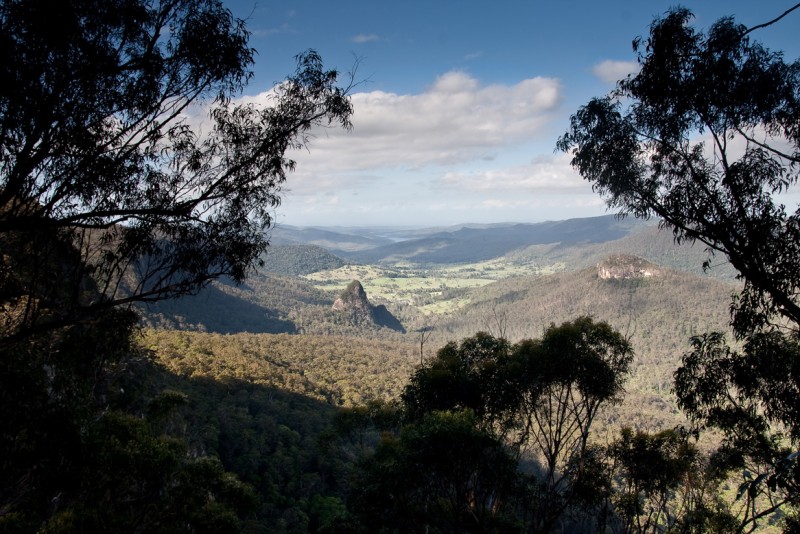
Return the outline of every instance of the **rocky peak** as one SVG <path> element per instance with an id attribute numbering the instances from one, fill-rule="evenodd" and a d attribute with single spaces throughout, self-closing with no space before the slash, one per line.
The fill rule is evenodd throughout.
<path id="1" fill-rule="evenodd" d="M 359 280 L 354 280 L 349 284 L 336 300 L 333 305 L 333 310 L 340 311 L 349 311 L 355 313 L 371 316 L 372 307 L 369 301 L 366 293 Z"/>
<path id="2" fill-rule="evenodd" d="M 345 289 L 336 300 L 332 306 L 332 310 L 349 313 L 352 319 L 357 323 L 369 322 L 378 326 L 383 326 L 401 332 L 405 332 L 405 330 L 399 321 L 389 311 L 384 305 L 375 306 L 371 304 L 363 287 L 358 280 L 353 280 Z"/>
<path id="3" fill-rule="evenodd" d="M 597 268 L 598 276 L 602 279 L 624 279 L 645 278 L 662 275 L 662 271 L 660 267 L 639 257 L 625 254 L 616 254 L 610 256 L 597 264 Z"/>

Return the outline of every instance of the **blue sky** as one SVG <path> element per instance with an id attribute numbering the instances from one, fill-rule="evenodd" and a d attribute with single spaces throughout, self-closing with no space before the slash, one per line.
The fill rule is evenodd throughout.
<path id="1" fill-rule="evenodd" d="M 290 176 L 276 217 L 278 223 L 305 226 L 447 225 L 460 223 L 533 222 L 605 214 L 604 202 L 570 169 L 566 155 L 554 153 L 555 140 L 565 130 L 570 114 L 592 97 L 604 94 L 636 64 L 630 41 L 647 33 L 651 21 L 675 3 L 664 1 L 433 1 L 318 1 L 237 0 L 226 2 L 235 16 L 246 19 L 256 53 L 255 76 L 245 92 L 248 100 L 259 100 L 272 86 L 294 70 L 294 56 L 309 48 L 319 51 L 327 66 L 347 73 L 357 63 L 352 132 L 318 131 L 308 151 L 296 153 L 297 170 Z M 705 28 L 720 17 L 731 15 L 748 27 L 768 21 L 792 6 L 791 1 L 705 1 L 682 2 L 695 13 L 697 26 Z M 795 12 L 775 26 L 754 35 L 770 48 L 784 51 L 788 60 L 798 57 L 800 12 Z"/>

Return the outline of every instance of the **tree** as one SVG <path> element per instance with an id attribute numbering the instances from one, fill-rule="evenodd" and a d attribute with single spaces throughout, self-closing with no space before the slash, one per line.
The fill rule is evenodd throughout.
<path id="1" fill-rule="evenodd" d="M 519 393 L 518 424 L 519 445 L 528 447 L 542 466 L 541 481 L 542 495 L 539 500 L 538 525 L 541 531 L 549 531 L 566 510 L 577 504 L 586 507 L 591 503 L 585 502 L 585 485 L 596 483 L 590 479 L 594 473 L 589 439 L 592 425 L 602 405 L 618 401 L 624 391 L 623 387 L 633 356 L 629 343 L 605 322 L 595 322 L 587 316 L 557 326 L 551 325 L 540 340 L 521 341 L 514 349 L 514 358 L 520 367 L 513 385 Z"/>
<path id="2" fill-rule="evenodd" d="M 272 209 L 279 204 L 281 185 L 295 165 L 286 155 L 287 150 L 307 146 L 311 127 L 337 125 L 348 128 L 352 109 L 345 89 L 336 86 L 337 71 L 324 70 L 320 56 L 311 50 L 298 56 L 297 72 L 276 88 L 271 107 L 236 104 L 233 99 L 249 80 L 254 51 L 247 46 L 248 31 L 218 0 L 50 0 L 46 1 L 4 0 L 0 6 L 2 87 L 0 94 L 0 289 L 3 306 L 2 338 L 14 339 L 84 319 L 117 304 L 156 300 L 194 292 L 214 278 L 227 276 L 239 282 L 265 250 Z M 208 130 L 199 134 L 184 119 L 188 111 L 212 103 Z"/>
<path id="3" fill-rule="evenodd" d="M 628 342 L 605 322 L 596 322 L 587 316 L 573 321 L 550 326 L 540 340 L 524 340 L 513 346 L 503 339 L 480 333 L 457 344 L 449 343 L 438 352 L 437 357 L 417 370 L 401 396 L 407 421 L 417 424 L 431 413 L 469 411 L 479 429 L 505 444 L 514 455 L 538 462 L 535 497 L 531 499 L 532 523 L 538 531 L 548 532 L 567 510 L 581 508 L 584 512 L 602 499 L 602 467 L 596 451 L 589 444 L 591 429 L 601 406 L 619 400 L 633 355 Z"/>
<path id="4" fill-rule="evenodd" d="M 737 498 L 741 503 L 739 531 L 750 531 L 758 522 L 786 505 L 800 506 L 800 463 L 797 450 L 800 436 L 800 343 L 775 331 L 750 335 L 740 352 L 729 349 L 722 334 L 714 333 L 692 338 L 692 350 L 683 357 L 682 365 L 675 373 L 675 390 L 679 406 L 699 425 L 717 429 L 723 433 L 723 443 L 711 458 L 719 470 L 744 472 L 744 479 L 740 484 Z"/>
<path id="5" fill-rule="evenodd" d="M 294 165 L 286 151 L 307 146 L 313 127 L 348 126 L 352 109 L 345 89 L 336 86 L 337 72 L 324 69 L 320 56 L 311 50 L 298 56 L 297 72 L 275 88 L 272 106 L 261 108 L 233 101 L 249 79 L 254 51 L 247 46 L 248 31 L 218 0 L 0 0 L 0 195 L 0 414 L 4 424 L 0 442 L 0 530 L 91 531 L 236 531 L 241 517 L 256 507 L 252 488 L 225 471 L 216 457 L 199 458 L 163 415 L 181 395 L 154 393 L 134 337 L 137 317 L 121 305 L 193 293 L 214 278 L 225 276 L 240 282 L 265 250 L 272 209 L 279 204 L 281 186 Z M 203 133 L 192 128 L 186 116 L 209 105 L 210 124 Z M 131 384 L 144 392 L 126 397 Z"/>
<path id="6" fill-rule="evenodd" d="M 401 397 L 406 418 L 411 421 L 420 419 L 428 413 L 435 411 L 470 409 L 484 427 L 497 431 L 501 429 L 510 409 L 514 408 L 517 391 L 509 387 L 507 372 L 509 362 L 510 344 L 504 339 L 480 332 L 474 336 L 463 340 L 460 344 L 450 342 L 438 351 L 436 358 L 421 366 L 412 376 Z"/>
<path id="7" fill-rule="evenodd" d="M 756 521 L 788 503 L 796 505 L 799 474 L 796 408 L 799 383 L 796 371 L 800 357 L 800 211 L 790 212 L 778 198 L 797 184 L 800 157 L 800 61 L 789 62 L 750 38 L 753 31 L 778 22 L 800 7 L 799 3 L 770 22 L 748 29 L 724 17 L 703 34 L 690 26 L 691 12 L 678 7 L 652 23 L 649 38 L 633 40 L 639 58 L 640 72 L 620 82 L 610 95 L 592 100 L 572 116 L 569 130 L 557 141 L 558 149 L 573 152 L 572 164 L 622 215 L 659 216 L 663 226 L 671 228 L 677 241 L 702 241 L 711 253 L 724 253 L 745 284 L 731 306 L 731 327 L 743 346 L 741 353 L 726 347 L 722 333 L 695 337 L 674 378 L 678 402 L 699 428 L 714 427 L 726 436 L 715 457 L 720 467 L 745 470 L 740 496 L 746 499 L 739 530 L 755 528 Z"/>
<path id="8" fill-rule="evenodd" d="M 91 324 L 75 324 L 52 336 L 39 335 L 25 343 L 0 348 L 0 418 L 3 422 L 0 447 L 0 532 L 149 531 L 238 531 L 239 519 L 253 513 L 257 500 L 251 487 L 223 469 L 218 459 L 190 454 L 183 432 L 169 424 L 179 405 L 186 403 L 185 395 L 172 391 L 154 395 L 152 365 L 134 348 L 132 331 L 137 318 L 127 310 L 113 310 Z"/>
<path id="9" fill-rule="evenodd" d="M 649 39 L 635 39 L 633 45 L 639 59 L 640 71 L 617 84 L 617 89 L 606 97 L 593 99 L 574 114 L 567 132 L 558 140 L 557 149 L 573 152 L 572 165 L 620 214 L 660 218 L 664 227 L 671 228 L 677 240 L 700 241 L 712 252 L 724 253 L 744 281 L 744 290 L 734 305 L 733 323 L 739 336 L 766 325 L 778 317 L 800 326 L 800 211 L 791 212 L 774 196 L 796 185 L 800 160 L 800 62 L 787 63 L 780 52 L 772 52 L 749 38 L 752 32 L 763 25 L 748 30 L 730 18 L 719 19 L 704 35 L 690 26 L 692 13 L 679 7 L 652 22 Z M 796 5 L 769 25 L 800 7 Z"/>
<path id="10" fill-rule="evenodd" d="M 522 487 L 515 460 L 496 437 L 479 429 L 475 416 L 470 410 L 432 411 L 416 422 L 404 426 L 399 436 L 385 436 L 373 455 L 361 463 L 355 477 L 355 490 L 351 502 L 370 532 L 384 531 L 387 527 L 400 532 L 512 532 L 522 530 L 514 517 L 521 495 Z"/>
<path id="11" fill-rule="evenodd" d="M 704 463 L 704 457 L 690 440 L 689 434 L 681 428 L 649 433 L 623 428 L 620 436 L 609 448 L 609 456 L 613 459 L 615 491 L 612 500 L 615 511 L 621 523 L 621 531 L 642 533 L 671 531 L 686 532 L 731 532 L 737 525 L 735 520 L 717 499 L 715 491 L 720 481 L 718 477 L 720 472 Z"/>

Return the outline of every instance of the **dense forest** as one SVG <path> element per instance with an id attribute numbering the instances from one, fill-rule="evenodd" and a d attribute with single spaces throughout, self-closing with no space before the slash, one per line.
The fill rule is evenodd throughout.
<path id="1" fill-rule="evenodd" d="M 2 71 L 11 82 L 0 89 L 0 421 L 0 532 L 535 532 L 800 532 L 800 213 L 790 213 L 774 196 L 796 184 L 800 154 L 800 67 L 750 39 L 751 30 L 723 18 L 703 33 L 693 28 L 691 12 L 676 7 L 654 21 L 647 38 L 633 42 L 641 69 L 580 109 L 556 144 L 575 168 L 622 215 L 541 223 L 375 230 L 274 227 L 272 211 L 280 202 L 281 187 L 295 164 L 286 153 L 306 147 L 315 127 L 350 129 L 352 80 L 342 82 L 313 49 L 297 56 L 297 70 L 275 88 L 274 105 L 263 110 L 235 100 L 251 76 L 250 32 L 217 0 L 112 3 L 88 0 L 41 4 L 24 0 L 0 4 L 4 53 Z M 209 132 L 198 136 L 180 118 L 186 108 L 212 101 Z M 716 141 L 711 157 L 694 136 L 701 129 Z M 742 157 L 727 152 L 734 137 L 745 144 Z"/>
<path id="2" fill-rule="evenodd" d="M 422 371 L 436 368 L 448 343 L 467 343 L 476 332 L 520 347 L 578 316 L 605 318 L 630 346 L 631 356 L 617 392 L 597 407 L 587 444 L 610 451 L 622 446 L 679 447 L 689 456 L 671 458 L 697 470 L 716 439 L 708 436 L 699 441 L 675 429 L 688 428 L 689 422 L 672 395 L 673 373 L 689 348 L 689 337 L 711 330 L 726 330 L 729 318 L 727 306 L 740 283 L 669 268 L 628 255 L 616 255 L 589 267 L 542 274 L 516 275 L 474 288 L 420 287 L 419 294 L 431 298 L 462 303 L 453 311 L 425 315 L 414 305 L 401 306 L 398 313 L 418 326 L 406 334 L 352 320 L 348 314 L 337 314 L 331 307 L 339 292 L 313 286 L 313 279 L 279 276 L 263 271 L 244 286 L 225 288 L 231 308 L 223 312 L 216 310 L 213 298 L 202 294 L 188 301 L 170 302 L 173 309 L 199 317 L 199 310 L 213 322 L 144 330 L 141 342 L 163 368 L 188 381 L 183 389 L 190 401 L 190 418 L 203 418 L 206 429 L 228 424 L 217 407 L 210 414 L 191 384 L 212 380 L 237 385 L 230 402 L 248 402 L 248 408 L 237 408 L 244 435 L 253 432 L 251 417 L 279 419 L 302 443 L 303 476 L 319 481 L 279 504 L 269 503 L 270 515 L 257 515 L 278 522 L 277 516 L 295 518 L 284 528 L 315 529 L 319 520 L 309 503 L 324 498 L 336 513 L 327 519 L 346 531 L 374 520 L 349 481 L 373 475 L 362 458 L 383 454 L 390 434 L 399 439 L 415 425 L 405 419 L 407 392 Z M 231 333 L 247 329 L 248 321 L 228 330 L 214 318 L 220 315 L 233 322 L 256 302 L 276 316 L 291 318 L 293 327 L 289 333 Z M 266 404 L 258 391 L 283 391 L 308 399 L 293 410 L 321 410 L 295 426 L 292 418 L 282 419 L 282 404 Z M 310 267 L 304 246 L 295 245 L 280 254 L 282 266 L 303 265 L 302 270 L 331 271 L 341 268 L 324 256 L 319 265 Z M 721 514 L 729 505 L 736 514 L 735 481 L 712 479 L 702 491 L 719 491 L 726 501 L 703 502 Z M 592 520 L 571 505 L 557 528 L 593 529 Z M 266 465 L 274 461 L 266 447 L 236 443 L 237 451 Z M 669 515 L 681 491 L 675 478 L 663 495 L 669 495 L 669 506 L 662 504 L 659 513 Z M 226 456 L 222 464 L 252 484 L 252 474 L 237 467 L 237 459 Z M 687 260 L 666 239 L 670 256 L 679 262 Z M 426 269 L 432 279 L 448 281 L 430 264 Z M 329 462 L 335 463 L 336 475 L 318 471 Z M 715 519 L 730 527 L 735 517 L 722 514 Z M 195 445 L 218 452 L 219 441 Z M 237 440 L 237 432 L 227 430 L 224 439 Z M 606 241 L 610 251 L 619 248 L 617 240 Z M 637 232 L 625 236 L 625 243 L 636 239 Z M 641 227 L 638 232 L 648 235 L 652 227 Z M 488 528 L 518 528 L 505 524 Z M 611 503 L 613 492 L 603 498 Z M 223 439 L 213 430 L 214 440 Z M 614 277 L 615 268 L 624 274 Z M 262 310 L 258 316 L 269 321 Z"/>

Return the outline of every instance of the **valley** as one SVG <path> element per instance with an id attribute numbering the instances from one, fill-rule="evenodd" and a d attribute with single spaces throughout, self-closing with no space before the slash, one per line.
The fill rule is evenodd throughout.
<path id="1" fill-rule="evenodd" d="M 87 532 L 279 534 L 502 533 L 800 533 L 800 208 L 800 69 L 792 27 L 800 5 L 677 6 L 564 4 L 352 5 L 319 2 L 261 6 L 223 0 L 97 2 L 0 0 L 4 80 L 0 109 L 0 532 L 61 534 Z"/>
<path id="2" fill-rule="evenodd" d="M 352 406 L 373 397 L 394 400 L 420 359 L 431 359 L 440 347 L 482 331 L 514 341 L 539 337 L 546 327 L 586 315 L 606 321 L 629 338 L 636 353 L 624 403 L 607 420 L 621 417 L 638 428 L 655 429 L 683 422 L 670 396 L 672 375 L 693 334 L 727 329 L 729 297 L 739 288 L 728 265 L 719 262 L 706 272 L 701 268 L 708 255 L 699 247 L 679 246 L 653 223 L 617 219 L 609 217 L 515 226 L 493 250 L 503 254 L 489 259 L 483 244 L 492 242 L 506 227 L 419 230 L 383 229 L 381 234 L 393 236 L 389 244 L 366 229 L 276 229 L 264 264 L 242 287 L 216 282 L 203 294 L 145 308 L 145 322 L 149 327 L 200 332 L 192 343 L 212 343 L 214 359 L 251 358 L 259 353 L 236 348 L 259 336 L 268 353 L 292 365 L 274 367 L 269 374 L 284 375 L 285 383 L 307 384 L 289 389 L 341 406 Z M 354 280 L 361 282 L 371 304 L 384 306 L 403 325 L 405 334 L 348 317 L 331 309 L 338 295 Z M 641 258 L 658 267 L 658 275 L 646 278 L 601 279 L 597 265 L 615 253 Z M 226 334 L 228 348 L 222 350 L 219 338 L 202 339 L 202 335 Z M 311 379 L 321 368 L 330 369 L 325 379 Z M 380 364 L 365 363 L 365 354 L 371 354 Z M 289 369 L 306 370 L 302 381 Z M 356 259 L 370 256 L 374 263 L 359 263 Z M 248 373 L 240 370 L 235 378 L 248 380 Z M 587 230 L 587 239 L 581 239 L 579 229 Z M 275 333 L 289 338 L 270 339 Z M 321 350 L 325 338 L 330 346 Z"/>
<path id="3" fill-rule="evenodd" d="M 584 317 L 606 322 L 631 343 L 633 357 L 619 402 L 606 403 L 597 415 L 592 443 L 603 448 L 615 441 L 624 427 L 643 432 L 658 432 L 688 425 L 673 395 L 673 374 L 690 346 L 689 337 L 711 331 L 728 332 L 730 298 L 741 287 L 729 265 L 712 257 L 710 270 L 701 268 L 708 257 L 703 248 L 675 244 L 671 235 L 650 222 L 619 221 L 612 216 L 537 225 L 516 225 L 501 244 L 484 249 L 504 227 L 419 230 L 381 229 L 381 236 L 392 235 L 390 242 L 367 229 L 275 229 L 264 263 L 241 286 L 218 280 L 197 295 L 140 307 L 144 327 L 140 339 L 165 377 L 156 382 L 186 393 L 191 402 L 182 412 L 186 427 L 204 430 L 187 438 L 190 445 L 219 455 L 224 465 L 258 490 L 272 507 L 259 513 L 260 520 L 288 526 L 318 521 L 308 499 L 327 499 L 340 505 L 348 494 L 348 480 L 357 460 L 380 443 L 376 425 L 386 424 L 397 432 L 396 416 L 404 389 L 418 370 L 435 359 L 441 348 L 483 332 L 515 342 L 541 338 L 549 327 Z M 333 309 L 336 301 L 360 300 L 355 308 Z M 698 444 L 708 451 L 716 445 L 710 433 Z M 348 295 L 357 280 L 363 296 Z M 587 240 L 578 236 L 580 227 L 589 231 Z M 734 492 L 728 485 L 727 496 L 734 503 Z M 219 407 L 207 403 L 217 395 Z M 298 487 L 298 480 L 314 481 Z"/>

